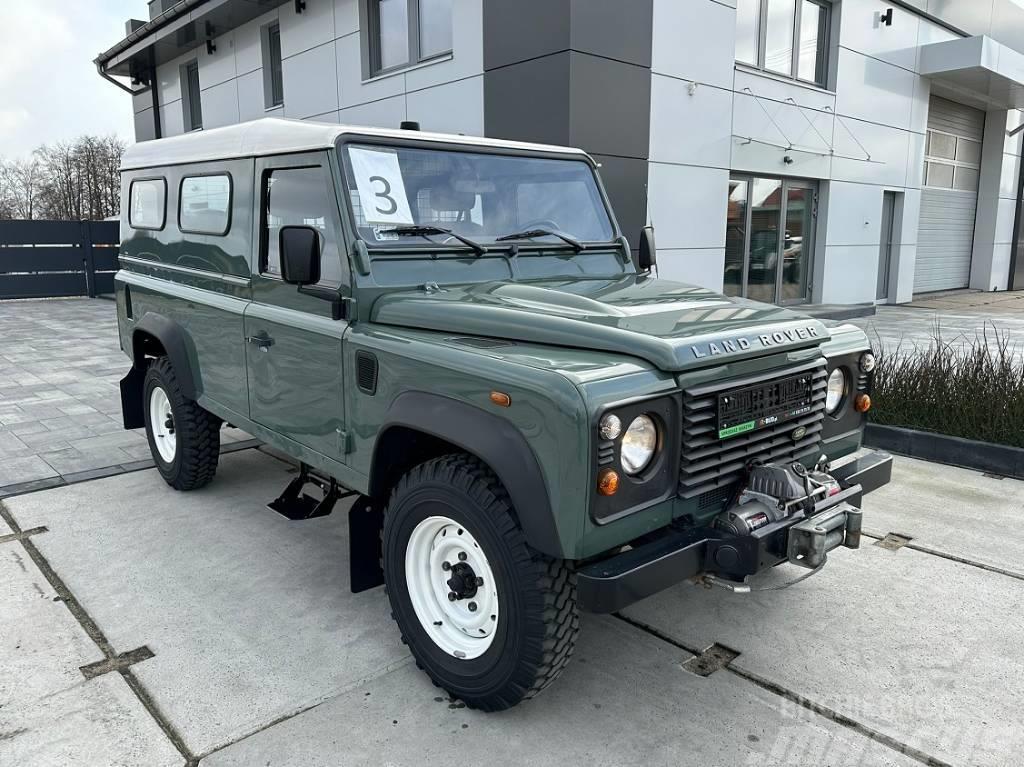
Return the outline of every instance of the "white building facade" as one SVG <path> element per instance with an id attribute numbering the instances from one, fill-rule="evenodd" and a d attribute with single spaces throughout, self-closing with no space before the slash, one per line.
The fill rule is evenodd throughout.
<path id="1" fill-rule="evenodd" d="M 886 4 L 865 0 L 438 0 L 153 0 L 149 22 L 129 22 L 130 35 L 96 60 L 102 74 L 133 91 L 138 141 L 271 116 L 390 127 L 412 120 L 428 130 L 579 145 L 597 158 L 623 230 L 633 243 L 645 222 L 656 227 L 659 275 L 778 304 L 907 302 L 916 293 L 969 287 L 996 291 L 1024 287 L 1024 263 L 1017 269 L 1021 137 L 1024 61 L 1024 11 L 1011 1 L 921 0 Z"/>

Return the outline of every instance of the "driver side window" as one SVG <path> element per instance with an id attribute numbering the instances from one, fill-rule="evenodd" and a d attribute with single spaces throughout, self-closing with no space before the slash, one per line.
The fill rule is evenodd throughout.
<path id="1" fill-rule="evenodd" d="M 341 284 L 343 277 L 339 252 L 333 241 L 330 222 L 329 200 L 335 199 L 327 191 L 324 169 L 318 166 L 267 170 L 262 179 L 261 246 L 260 270 L 262 274 L 277 278 L 281 276 L 279 237 L 281 228 L 288 226 L 311 226 L 320 233 L 322 255 L 320 284 L 334 286 Z"/>

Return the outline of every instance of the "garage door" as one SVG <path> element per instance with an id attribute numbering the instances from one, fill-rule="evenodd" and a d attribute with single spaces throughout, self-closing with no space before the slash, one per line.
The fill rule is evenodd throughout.
<path id="1" fill-rule="evenodd" d="M 984 120 L 984 112 L 933 96 L 930 100 L 925 153 L 924 184 L 922 191 L 914 288 L 915 293 L 968 287 L 969 282 Z"/>

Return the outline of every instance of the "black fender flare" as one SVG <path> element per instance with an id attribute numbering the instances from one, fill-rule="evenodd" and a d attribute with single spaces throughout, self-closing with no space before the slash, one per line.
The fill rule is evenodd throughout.
<path id="1" fill-rule="evenodd" d="M 392 427 L 398 426 L 416 430 L 448 442 L 477 457 L 493 470 L 508 492 L 527 540 L 532 547 L 548 555 L 561 558 L 564 554 L 557 529 L 546 484 L 535 454 L 520 431 L 509 421 L 472 405 L 440 395 L 411 390 L 400 395 L 392 403 L 378 434 L 382 436 Z M 370 495 L 379 498 L 386 492 L 385 479 L 387 472 L 378 453 L 383 440 L 378 437 L 370 473 Z"/>
<path id="2" fill-rule="evenodd" d="M 196 400 L 202 390 L 201 381 L 196 374 L 199 366 L 192 364 L 196 356 L 191 339 L 185 329 L 178 323 L 162 315 L 148 311 L 134 326 L 131 337 L 131 354 L 133 366 L 126 376 L 120 381 L 120 387 L 123 421 L 125 429 L 140 428 L 144 426 L 142 382 L 145 374 L 146 349 L 142 339 L 144 335 L 149 335 L 159 342 L 175 370 L 183 392 L 189 399 Z"/>

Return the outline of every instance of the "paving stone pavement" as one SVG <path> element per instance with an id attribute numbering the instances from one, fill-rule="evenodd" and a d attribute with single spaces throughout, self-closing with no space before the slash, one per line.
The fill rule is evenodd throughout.
<path id="1" fill-rule="evenodd" d="M 102 299 L 0 300 L 0 491 L 9 486 L 38 481 L 54 480 L 103 468 L 126 465 L 150 459 L 150 451 L 143 430 L 125 431 L 122 427 L 118 383 L 127 370 L 128 361 L 119 348 L 115 302 Z M 221 438 L 225 443 L 247 438 L 243 433 L 227 429 Z"/>
<path id="2" fill-rule="evenodd" d="M 912 303 L 896 306 L 879 306 L 875 316 L 850 321 L 866 330 L 876 348 L 894 349 L 899 346 L 904 349 L 926 349 L 937 331 L 943 342 L 959 345 L 984 338 L 993 349 L 998 345 L 996 331 L 1006 337 L 1018 358 L 1024 357 L 1024 291 L 988 293 L 973 291 L 958 291 L 949 293 L 918 297 Z"/>

